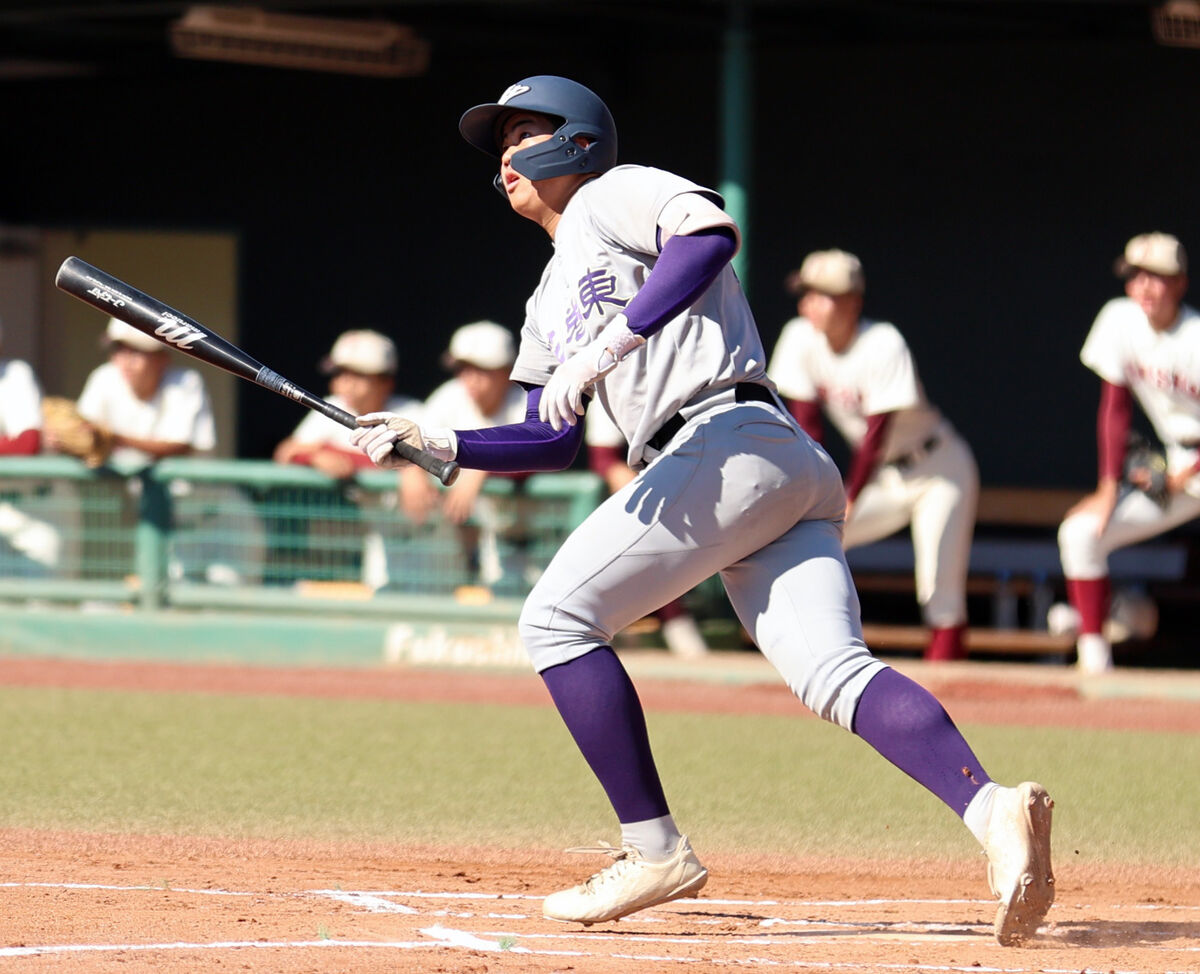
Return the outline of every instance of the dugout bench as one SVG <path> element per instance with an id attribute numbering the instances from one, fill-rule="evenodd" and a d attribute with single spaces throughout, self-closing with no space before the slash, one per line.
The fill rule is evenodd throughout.
<path id="1" fill-rule="evenodd" d="M 1067 657 L 1074 651 L 1074 636 L 1048 632 L 1045 615 L 1052 604 L 1065 595 L 1056 531 L 1069 507 L 1084 495 L 1082 489 L 987 487 L 981 489 L 967 583 L 968 602 L 987 604 L 987 616 L 974 611 L 965 641 L 970 652 L 1001 655 Z M 881 619 L 874 597 L 883 595 L 908 596 L 915 607 L 912 543 L 906 532 L 846 552 L 863 605 L 864 633 L 868 645 L 877 650 L 921 651 L 929 641 L 927 627 Z M 1190 539 L 1180 530 L 1113 553 L 1109 560 L 1112 583 L 1154 587 L 1156 598 L 1190 598 L 1199 593 L 1188 581 Z"/>

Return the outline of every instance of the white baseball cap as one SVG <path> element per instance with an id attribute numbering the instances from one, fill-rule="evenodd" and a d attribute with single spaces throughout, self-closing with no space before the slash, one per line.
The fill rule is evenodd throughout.
<path id="1" fill-rule="evenodd" d="M 1165 276 L 1175 276 L 1187 273 L 1187 257 L 1185 249 L 1178 239 L 1172 235 L 1160 232 L 1153 232 L 1135 236 L 1129 240 L 1122 255 L 1114 261 L 1114 272 L 1119 277 L 1126 278 L 1134 268 Z"/>
<path id="2" fill-rule="evenodd" d="M 813 252 L 807 255 L 799 270 L 789 275 L 785 282 L 787 289 L 795 295 L 811 289 L 835 296 L 853 293 L 862 295 L 865 290 L 865 279 L 860 259 L 852 253 L 836 249 Z"/>
<path id="3" fill-rule="evenodd" d="M 450 370 L 461 364 L 470 364 L 482 369 L 496 369 L 508 367 L 515 361 L 516 355 L 514 337 L 508 329 L 495 322 L 484 320 L 462 326 L 453 333 L 449 346 L 442 358 L 443 365 Z"/>
<path id="4" fill-rule="evenodd" d="M 329 353 L 321 362 L 321 370 L 327 374 L 345 370 L 366 375 L 394 374 L 397 367 L 397 356 L 395 344 L 390 338 L 376 331 L 364 329 L 346 331 L 338 337 Z"/>
<path id="5" fill-rule="evenodd" d="M 109 349 L 118 344 L 144 353 L 167 352 L 167 346 L 144 332 L 116 318 L 109 318 L 105 331 L 103 343 Z"/>

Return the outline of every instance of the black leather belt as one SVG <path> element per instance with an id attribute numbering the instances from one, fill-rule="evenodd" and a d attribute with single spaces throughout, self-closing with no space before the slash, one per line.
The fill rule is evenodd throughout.
<path id="1" fill-rule="evenodd" d="M 647 445 L 661 453 L 687 421 L 680 413 L 676 413 L 666 421 L 652 437 L 647 440 Z M 768 388 L 758 383 L 738 383 L 735 387 L 735 400 L 738 404 L 753 401 L 763 402 L 772 405 L 779 404 Z"/>
<path id="2" fill-rule="evenodd" d="M 940 436 L 933 435 L 921 443 L 918 449 L 888 462 L 893 466 L 902 471 L 908 470 L 939 446 L 940 442 Z"/>

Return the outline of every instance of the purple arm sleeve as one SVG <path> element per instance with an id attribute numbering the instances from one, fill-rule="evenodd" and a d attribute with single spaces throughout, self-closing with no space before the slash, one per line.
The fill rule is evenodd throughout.
<path id="1" fill-rule="evenodd" d="M 641 337 L 648 338 L 697 299 L 712 283 L 737 251 L 737 242 L 733 231 L 727 228 L 713 228 L 692 234 L 672 236 L 663 247 L 657 262 L 640 289 L 624 309 L 630 330 Z"/>
<path id="2" fill-rule="evenodd" d="M 582 421 L 556 432 L 550 424 L 539 420 L 538 408 L 543 386 L 529 388 L 525 421 L 521 423 L 482 429 L 456 431 L 458 441 L 457 462 L 464 468 L 507 473 L 562 470 L 571 465 L 583 441 L 584 425 Z"/>

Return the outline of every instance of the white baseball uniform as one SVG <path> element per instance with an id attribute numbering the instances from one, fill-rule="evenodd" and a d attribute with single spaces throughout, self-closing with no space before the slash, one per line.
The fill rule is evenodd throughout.
<path id="1" fill-rule="evenodd" d="M 125 436 L 188 444 L 197 452 L 211 451 L 216 445 L 215 426 L 210 401 L 201 376 L 192 369 L 167 368 L 158 389 L 148 402 L 137 398 L 113 362 L 98 367 L 89 375 L 76 405 L 82 418 Z M 113 451 L 113 458 L 120 462 L 149 462 L 154 458 L 132 447 L 121 447 Z"/>
<path id="2" fill-rule="evenodd" d="M 435 389 L 422 406 L 419 419 L 407 413 L 402 414 L 422 425 L 455 429 L 480 429 L 523 422 L 526 411 L 526 395 L 523 389 L 514 383 L 510 385 L 497 412 L 490 416 L 485 416 L 471 397 L 463 383 L 456 378 L 452 378 Z M 389 406 L 388 411 L 396 411 Z"/>
<path id="3" fill-rule="evenodd" d="M 845 503 L 840 476 L 828 455 L 778 406 L 739 398 L 738 384 L 770 388 L 761 341 L 735 272 L 726 265 L 709 289 L 596 384 L 593 408 L 604 408 L 630 445 L 629 462 L 642 474 L 602 503 L 564 543 L 526 601 L 520 622 L 521 635 L 538 672 L 609 645 L 617 632 L 719 572 L 743 626 L 805 704 L 826 719 L 850 728 L 861 691 L 884 666 L 863 644 L 856 596 L 841 548 L 841 519 Z M 528 305 L 513 379 L 544 386 L 558 364 L 593 340 L 637 292 L 667 239 L 675 234 L 736 225 L 713 201 L 717 194 L 675 175 L 647 167 L 620 166 L 579 187 L 555 228 L 555 250 Z M 677 412 L 685 422 L 660 452 L 648 443 Z"/>
<path id="4" fill-rule="evenodd" d="M 862 318 L 847 349 L 835 353 L 826 339 L 807 319 L 798 316 L 784 325 L 768 370 L 783 395 L 789 399 L 818 403 L 850 447 L 858 450 L 867 432 L 869 416 L 892 413 L 878 467 L 855 500 L 843 537 L 847 549 L 879 540 L 911 524 L 917 597 L 927 624 L 935 628 L 955 627 L 966 622 L 966 582 L 978 494 L 978 471 L 969 446 L 927 398 L 908 345 L 892 323 Z"/>
<path id="5" fill-rule="evenodd" d="M 0 437 L 15 437 L 29 429 L 42 430 L 41 392 L 33 371 L 27 363 L 20 360 L 0 360 Z"/>
<path id="6" fill-rule="evenodd" d="M 1097 315 L 1080 353 L 1081 361 L 1104 381 L 1130 388 L 1165 448 L 1169 471 L 1175 473 L 1192 467 L 1200 456 L 1200 313 L 1187 304 L 1181 306 L 1178 321 L 1165 332 L 1155 331 L 1136 302 L 1124 297 L 1110 300 Z M 1060 525 L 1059 542 L 1064 574 L 1070 579 L 1098 579 L 1108 576 L 1107 556 L 1114 550 L 1157 535 L 1200 516 L 1200 473 L 1191 477 L 1183 490 L 1173 495 L 1164 510 L 1140 491 L 1130 491 L 1119 501 L 1103 533 L 1098 533 L 1095 515 L 1085 512 L 1070 516 Z"/>
<path id="7" fill-rule="evenodd" d="M 468 392 L 466 386 L 456 377 L 445 382 L 432 393 L 421 408 L 419 423 L 428 427 L 455 429 L 480 429 L 520 423 L 525 419 L 527 398 L 525 391 L 515 383 L 510 383 L 498 410 L 490 416 L 484 415 Z M 472 519 L 480 528 L 477 557 L 479 580 L 485 585 L 494 586 L 507 575 L 517 579 L 524 574 L 523 556 L 505 558 L 499 536 L 511 526 L 515 512 L 487 496 L 478 496 L 473 503 Z"/>

